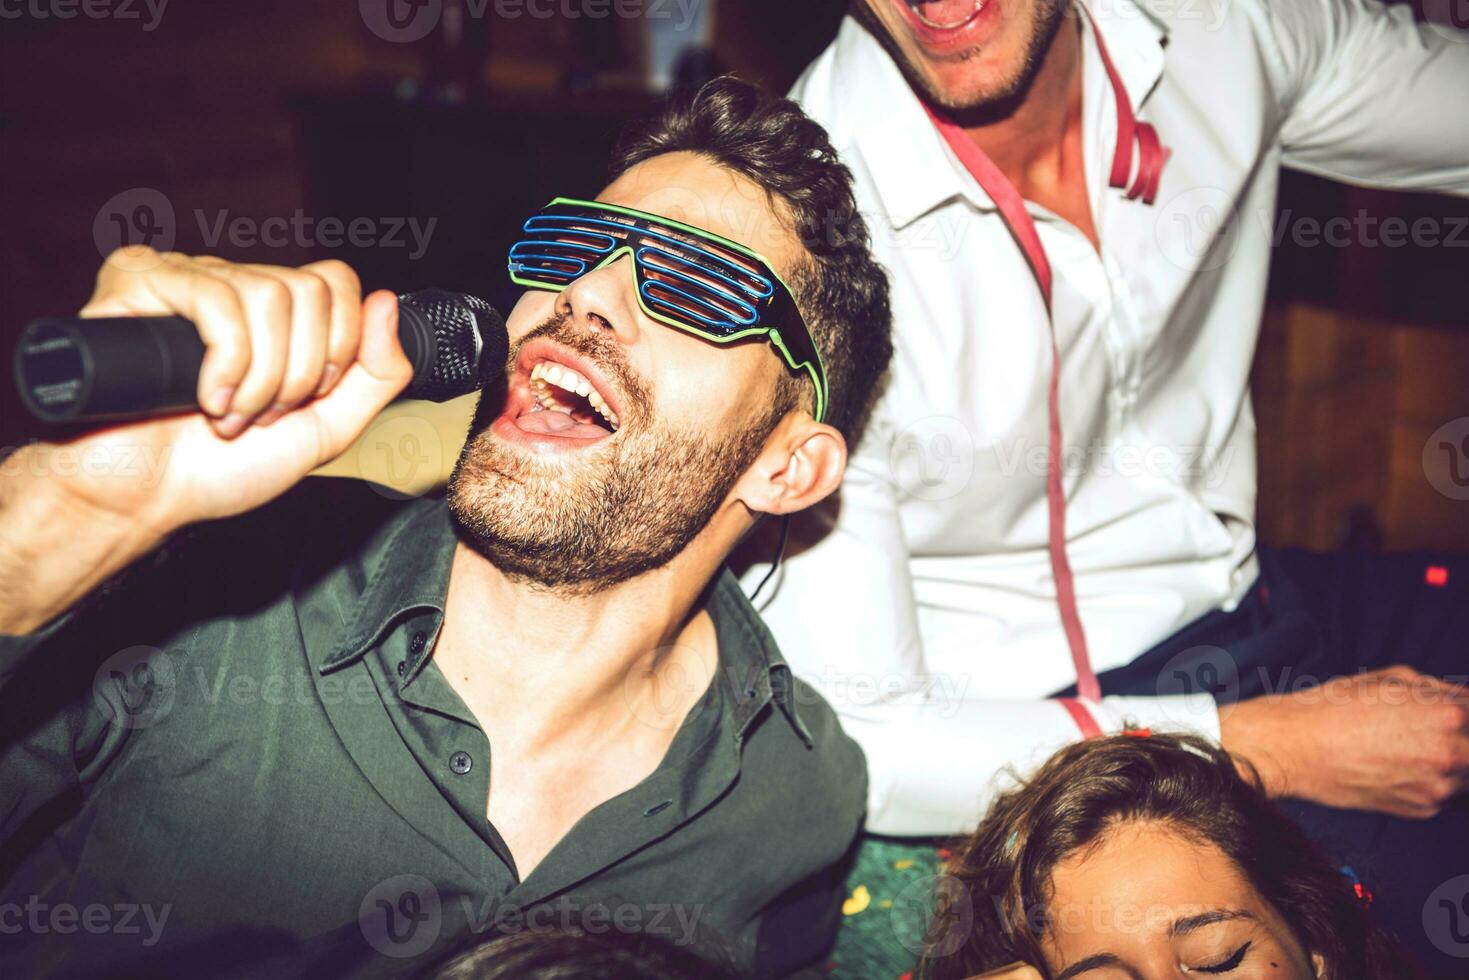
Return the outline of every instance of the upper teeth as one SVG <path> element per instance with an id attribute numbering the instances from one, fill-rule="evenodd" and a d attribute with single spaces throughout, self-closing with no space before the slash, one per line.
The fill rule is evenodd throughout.
<path id="1" fill-rule="evenodd" d="M 985 0 L 975 0 L 970 10 L 960 15 L 958 11 L 953 14 L 957 19 L 947 22 L 938 21 L 925 14 L 924 7 L 927 0 L 908 0 L 909 6 L 923 23 L 931 27 L 946 29 L 956 28 L 968 22 L 984 5 Z"/>
<path id="2" fill-rule="evenodd" d="M 541 405 L 548 409 L 564 410 L 545 386 L 553 385 L 586 398 L 588 402 L 615 430 L 619 425 L 619 418 L 606 403 L 602 396 L 587 379 L 573 369 L 566 366 L 549 362 L 540 362 L 531 370 L 531 384 Z"/>

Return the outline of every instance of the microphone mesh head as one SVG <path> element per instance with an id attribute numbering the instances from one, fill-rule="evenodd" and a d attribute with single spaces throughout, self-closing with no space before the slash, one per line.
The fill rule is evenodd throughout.
<path id="1" fill-rule="evenodd" d="M 478 390 L 481 384 L 480 365 L 484 354 L 495 355 L 486 348 L 494 347 L 496 335 L 505 332 L 500 317 L 489 304 L 475 296 L 438 289 L 427 289 L 399 297 L 400 306 L 408 306 L 428 321 L 434 337 L 434 355 L 425 370 L 420 370 L 402 397 L 441 402 Z M 502 351 L 497 369 L 503 365 L 505 355 Z"/>

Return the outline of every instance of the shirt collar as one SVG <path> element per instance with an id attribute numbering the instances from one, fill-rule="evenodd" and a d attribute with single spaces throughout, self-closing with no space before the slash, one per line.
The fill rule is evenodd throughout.
<path id="1" fill-rule="evenodd" d="M 428 609 L 443 612 L 456 541 L 446 503 L 441 500 L 421 500 L 405 506 L 401 513 L 374 532 L 357 555 L 338 571 L 356 586 L 356 599 L 345 607 L 332 641 L 312 645 L 325 652 L 315 666 L 324 675 L 358 659 L 378 641 L 392 625 L 414 611 Z M 718 678 L 734 713 L 734 734 L 742 738 L 766 704 L 774 704 L 808 747 L 813 744 L 808 730 L 798 715 L 796 690 L 791 672 L 763 621 L 728 568 L 721 568 L 708 591 L 706 604 L 715 626 L 719 655 Z"/>
<path id="2" fill-rule="evenodd" d="M 416 501 L 405 506 L 400 514 L 373 533 L 360 551 L 340 572 L 357 587 L 356 600 L 345 608 L 333 641 L 322 646 L 326 656 L 316 665 L 323 675 L 357 659 L 377 641 L 393 623 L 412 611 L 428 608 L 443 612 L 456 541 L 446 504 L 441 499 Z"/>
<path id="3" fill-rule="evenodd" d="M 970 176 L 945 142 L 896 63 L 870 31 L 850 15 L 844 19 L 835 42 L 836 85 L 844 102 L 852 106 L 881 107 L 879 111 L 862 110 L 865 123 L 855 126 L 852 139 L 869 169 L 886 215 L 897 230 L 956 197 L 963 197 L 982 210 L 994 210 L 994 203 Z M 1092 13 L 1136 112 L 1162 77 L 1166 25 L 1130 0 L 1113 0 Z M 1089 29 L 1083 41 L 1089 57 L 1096 57 Z M 1111 91 L 1086 94 L 1087 101 L 1100 97 L 1111 100 Z"/>
<path id="4" fill-rule="evenodd" d="M 727 567 L 720 569 L 709 592 L 707 607 L 715 626 L 720 660 L 719 681 L 725 685 L 730 704 L 734 705 L 736 734 L 742 737 L 766 705 L 773 703 L 808 749 L 813 746 L 812 736 L 798 714 L 798 696 L 791 670 L 781 654 L 772 635 L 731 571 Z"/>

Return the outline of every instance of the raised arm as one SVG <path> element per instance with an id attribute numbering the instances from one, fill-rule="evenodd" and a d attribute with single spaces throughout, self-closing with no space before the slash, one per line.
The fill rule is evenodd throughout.
<path id="1" fill-rule="evenodd" d="M 407 383 L 412 371 L 397 341 L 397 304 L 389 293 L 376 293 L 363 302 L 356 276 L 342 263 L 326 262 L 297 269 L 236 265 L 213 259 L 196 259 L 135 247 L 119 251 L 102 267 L 94 294 L 83 316 L 183 315 L 197 324 L 208 348 L 200 377 L 198 413 L 115 426 L 64 441 L 32 443 L 0 463 L 0 636 L 29 634 L 67 611 L 105 580 L 157 546 L 172 531 L 192 523 L 244 513 L 280 495 L 322 463 L 343 451 Z"/>
<path id="2" fill-rule="evenodd" d="M 1286 115 L 1280 134 L 1286 166 L 1342 180 L 1372 186 L 1469 194 L 1469 115 L 1460 101 L 1469 88 L 1469 34 L 1442 24 L 1415 24 L 1411 4 L 1384 5 L 1374 0 L 1294 0 L 1264 4 L 1279 62 Z"/>

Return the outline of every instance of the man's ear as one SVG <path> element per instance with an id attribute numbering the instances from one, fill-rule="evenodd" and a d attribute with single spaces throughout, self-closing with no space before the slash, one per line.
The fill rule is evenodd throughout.
<path id="1" fill-rule="evenodd" d="M 825 499 L 840 485 L 847 461 L 847 448 L 843 435 L 832 426 L 817 422 L 805 411 L 796 411 L 788 414 L 776 427 L 759 456 L 736 485 L 734 495 L 752 511 L 780 516 L 801 511 Z"/>

